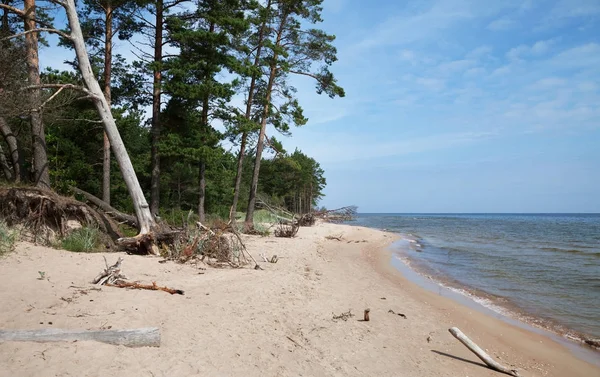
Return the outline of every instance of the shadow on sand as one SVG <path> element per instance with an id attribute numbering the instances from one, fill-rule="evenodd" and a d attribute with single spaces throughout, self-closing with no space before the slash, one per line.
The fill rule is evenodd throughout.
<path id="1" fill-rule="evenodd" d="M 483 367 L 487 369 L 490 369 L 485 364 L 478 362 L 477 362 L 463 358 L 456 356 L 443 352 L 435 350 L 431 350 L 431 352 L 444 356 L 457 360 L 461 361 L 475 365 Z"/>

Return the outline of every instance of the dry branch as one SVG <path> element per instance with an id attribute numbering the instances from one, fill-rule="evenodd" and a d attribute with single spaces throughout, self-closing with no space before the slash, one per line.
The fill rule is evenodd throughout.
<path id="1" fill-rule="evenodd" d="M 285 224 L 281 222 L 280 222 L 274 232 L 275 237 L 280 237 L 291 238 L 295 237 L 299 229 L 299 225 L 298 222 L 294 222 L 291 224 Z"/>
<path id="2" fill-rule="evenodd" d="M 355 316 L 353 315 L 355 314 L 351 313 L 351 310 L 346 311 L 348 312 L 344 312 L 338 315 L 333 314 L 333 320 L 341 320 L 346 321 L 350 318 Z"/>
<path id="3" fill-rule="evenodd" d="M 119 221 L 123 222 L 133 227 L 137 227 L 138 225 L 137 220 L 135 216 L 123 213 L 114 208 L 107 203 L 93 195 L 85 191 L 75 187 L 69 187 L 72 191 L 85 197 L 85 199 L 99 208 L 107 214 L 112 217 Z"/>
<path id="4" fill-rule="evenodd" d="M 120 280 L 112 284 L 105 284 L 108 286 L 112 286 L 120 288 L 142 289 L 145 290 L 158 290 L 166 292 L 172 294 L 177 294 L 184 295 L 184 291 L 182 290 L 165 287 L 160 287 L 154 282 L 151 284 L 142 284 L 135 282 L 125 282 Z"/>
<path id="5" fill-rule="evenodd" d="M 332 222 L 340 222 L 353 220 L 356 216 L 358 207 L 354 206 L 349 206 L 343 207 L 337 209 L 321 211 L 315 212 L 314 216 L 323 220 L 323 221 Z"/>
<path id="6" fill-rule="evenodd" d="M 121 264 L 124 259 L 120 257 L 118 258 L 117 262 L 113 265 L 109 267 L 105 256 L 104 258 L 105 263 L 106 267 L 105 270 L 100 273 L 96 276 L 92 282 L 93 284 L 102 285 L 106 285 L 111 284 L 121 279 L 128 279 L 125 275 L 121 274 Z"/>
<path id="7" fill-rule="evenodd" d="M 449 332 L 464 345 L 483 361 L 486 365 L 495 370 L 512 376 L 519 377 L 518 371 L 513 369 L 508 368 L 500 364 L 494 360 L 476 344 L 465 335 L 458 329 L 458 328 L 454 327 L 449 329 Z"/>
<path id="8" fill-rule="evenodd" d="M 87 330 L 44 329 L 30 330 L 0 330 L 0 342 L 11 341 L 55 342 L 58 341 L 87 341 L 91 340 L 116 345 L 122 345 L 128 347 L 160 347 L 160 332 L 158 328 L 140 328 L 138 329 L 112 330 L 93 331 Z"/>

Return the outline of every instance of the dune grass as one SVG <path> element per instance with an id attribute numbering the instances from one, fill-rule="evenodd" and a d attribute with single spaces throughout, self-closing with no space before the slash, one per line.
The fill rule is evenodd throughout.
<path id="1" fill-rule="evenodd" d="M 60 247 L 66 250 L 76 252 L 91 252 L 96 251 L 100 241 L 100 233 L 98 229 L 91 227 L 84 227 L 73 230 L 71 233 L 61 240 Z"/>
<path id="2" fill-rule="evenodd" d="M 12 230 L 4 221 L 0 221 L 0 256 L 10 253 L 14 250 L 18 235 L 16 231 Z"/>

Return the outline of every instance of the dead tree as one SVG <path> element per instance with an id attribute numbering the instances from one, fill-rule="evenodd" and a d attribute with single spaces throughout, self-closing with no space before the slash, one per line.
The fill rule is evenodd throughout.
<path id="1" fill-rule="evenodd" d="M 65 9 L 70 29 L 70 33 L 51 28 L 35 28 L 9 38 L 11 38 L 43 31 L 58 34 L 73 44 L 79 69 L 82 75 L 85 86 L 76 88 L 85 93 L 93 102 L 103 123 L 105 132 L 109 139 L 115 158 L 118 163 L 134 207 L 136 215 L 139 234 L 135 238 L 123 239 L 122 243 L 134 245 L 143 253 L 157 254 L 158 250 L 154 245 L 154 236 L 157 226 L 155 219 L 151 213 L 132 164 L 111 112 L 110 107 L 94 74 L 91 66 L 74 0 L 50 0 L 55 4 L 59 5 Z M 0 4 L 0 7 L 16 13 L 22 17 L 26 17 L 24 12 L 5 4 Z M 51 87 L 47 85 L 40 86 L 34 85 L 29 89 L 35 89 L 41 87 Z M 55 85 L 52 87 L 75 87 L 72 85 Z"/>

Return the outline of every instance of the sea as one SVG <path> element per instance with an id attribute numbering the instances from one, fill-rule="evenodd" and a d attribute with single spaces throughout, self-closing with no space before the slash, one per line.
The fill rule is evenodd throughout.
<path id="1" fill-rule="evenodd" d="M 495 312 L 551 331 L 573 340 L 600 339 L 600 214 L 364 214 L 358 215 L 352 224 L 395 232 L 403 238 L 391 247 L 395 255 L 406 266 L 442 286 L 469 297 Z"/>

